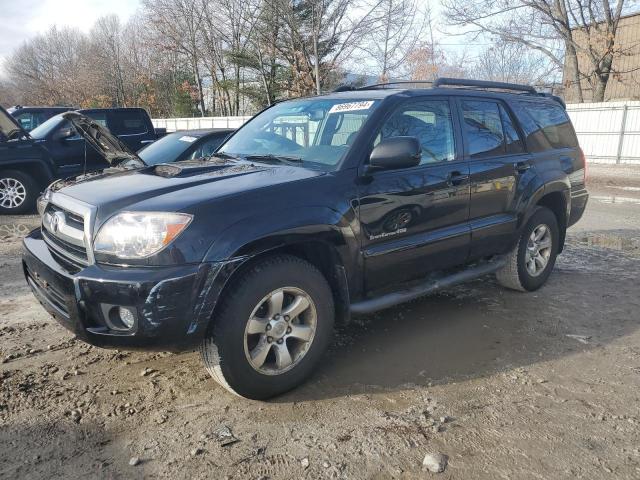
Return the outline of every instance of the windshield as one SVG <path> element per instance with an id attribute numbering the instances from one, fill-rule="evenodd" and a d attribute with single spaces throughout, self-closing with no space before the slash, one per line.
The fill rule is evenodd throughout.
<path id="1" fill-rule="evenodd" d="M 175 132 L 165 136 L 138 152 L 138 156 L 148 165 L 156 165 L 156 164 L 173 162 L 183 153 L 193 145 L 199 138 L 191 136 L 186 132 Z"/>
<path id="2" fill-rule="evenodd" d="M 46 121 L 30 132 L 30 136 L 35 139 L 44 139 L 52 132 L 63 122 L 69 123 L 63 119 L 61 115 L 56 115 Z"/>
<path id="3" fill-rule="evenodd" d="M 296 160 L 304 166 L 326 170 L 334 170 L 351 145 L 362 126 L 380 101 L 361 99 L 304 99 L 280 103 L 264 111 L 244 126 L 218 150 L 218 152 L 240 157 L 255 157 L 249 160 L 277 160 L 280 156 L 282 161 Z"/>

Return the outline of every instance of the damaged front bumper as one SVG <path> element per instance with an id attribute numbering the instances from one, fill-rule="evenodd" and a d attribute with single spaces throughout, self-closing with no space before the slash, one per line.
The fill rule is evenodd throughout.
<path id="1" fill-rule="evenodd" d="M 23 266 L 25 277 L 36 297 L 47 311 L 61 324 L 81 339 L 91 344 L 102 347 L 164 351 L 180 351 L 194 349 L 203 338 L 221 292 L 229 277 L 242 262 L 242 258 L 222 262 L 160 267 L 118 267 L 92 264 L 76 273 L 69 272 L 52 254 L 41 236 L 40 230 L 34 230 L 23 241 Z M 132 313 L 133 325 L 129 328 L 114 319 L 121 306 Z"/>

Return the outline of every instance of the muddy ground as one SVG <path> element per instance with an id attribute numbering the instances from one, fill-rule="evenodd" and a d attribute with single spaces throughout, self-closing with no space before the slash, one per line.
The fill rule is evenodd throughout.
<path id="1" fill-rule="evenodd" d="M 583 221 L 570 230 L 567 247 L 546 287 L 533 294 L 522 294 L 503 290 L 488 278 L 372 316 L 360 318 L 339 331 L 323 365 L 306 385 L 269 403 L 242 400 L 228 394 L 208 377 L 196 353 L 175 354 L 130 353 L 97 349 L 80 342 L 51 320 L 32 296 L 22 278 L 19 255 L 20 237 L 37 224 L 34 217 L 0 218 L 0 478 L 264 478 L 281 479 L 296 478 L 403 479 L 426 478 L 487 479 L 640 478 L 640 169 L 590 168 L 592 200 Z M 421 470 L 426 453 L 443 453 L 450 459 L 445 473 L 434 474 Z"/>

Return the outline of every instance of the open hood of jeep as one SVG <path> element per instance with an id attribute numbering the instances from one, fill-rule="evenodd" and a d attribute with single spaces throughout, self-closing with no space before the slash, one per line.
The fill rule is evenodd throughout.
<path id="1" fill-rule="evenodd" d="M 28 133 L 23 129 L 14 117 L 7 112 L 4 108 L 0 106 L 0 142 L 6 141 L 23 136 L 28 137 Z"/>
<path id="2" fill-rule="evenodd" d="M 62 117 L 73 125 L 81 136 L 101 154 L 106 161 L 113 167 L 118 166 L 124 166 L 130 168 L 140 168 L 146 165 L 144 161 L 134 153 L 130 151 L 126 145 L 122 142 L 105 127 L 88 117 L 77 112 L 67 112 L 62 114 Z"/>

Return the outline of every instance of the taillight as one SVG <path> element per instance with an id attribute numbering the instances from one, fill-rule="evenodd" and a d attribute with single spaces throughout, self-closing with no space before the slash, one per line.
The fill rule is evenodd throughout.
<path id="1" fill-rule="evenodd" d="M 586 185 L 588 176 L 588 166 L 586 158 L 584 153 L 582 149 L 580 148 L 579 147 L 580 157 L 583 162 L 584 179 L 583 180 L 584 185 Z"/>

